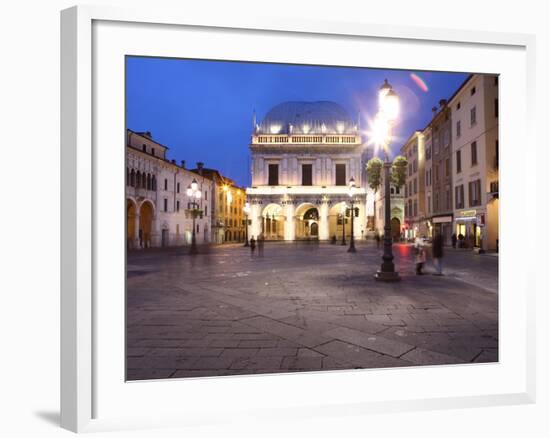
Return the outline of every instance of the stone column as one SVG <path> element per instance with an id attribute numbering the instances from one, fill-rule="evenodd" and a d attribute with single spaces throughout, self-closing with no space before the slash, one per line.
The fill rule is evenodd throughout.
<path id="1" fill-rule="evenodd" d="M 140 215 L 139 215 L 136 210 L 136 213 L 134 217 L 134 235 L 132 241 L 133 248 L 138 249 L 140 248 L 139 243 L 139 237 L 140 219 Z"/>
<path id="2" fill-rule="evenodd" d="M 295 210 L 294 205 L 289 203 L 285 207 L 284 235 L 284 240 L 289 241 L 295 240 L 295 217 L 294 219 Z"/>
<path id="3" fill-rule="evenodd" d="M 329 218 L 328 220 L 329 210 L 327 202 L 323 202 L 320 207 L 319 226 L 319 240 L 329 240 Z"/>

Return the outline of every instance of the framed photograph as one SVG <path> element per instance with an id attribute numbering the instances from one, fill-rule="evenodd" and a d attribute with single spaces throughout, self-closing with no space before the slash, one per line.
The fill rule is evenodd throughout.
<path id="1" fill-rule="evenodd" d="M 290 414 L 303 418 L 318 415 L 528 403 L 534 401 L 534 310 L 529 262 L 515 251 L 525 239 L 523 209 L 533 195 L 534 176 L 526 172 L 526 161 L 536 152 L 532 134 L 534 79 L 533 36 L 342 23 L 248 18 L 234 19 L 94 7 L 76 7 L 62 11 L 62 426 L 74 432 L 187 425 Z M 520 143 L 524 154 L 513 153 Z"/>

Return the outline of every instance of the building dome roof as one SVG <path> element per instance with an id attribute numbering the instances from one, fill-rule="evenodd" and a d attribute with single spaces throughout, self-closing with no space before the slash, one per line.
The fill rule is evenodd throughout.
<path id="1" fill-rule="evenodd" d="M 346 110 L 335 102 L 327 101 L 306 102 L 300 101 L 289 101 L 277 105 L 268 112 L 262 122 L 257 126 L 256 133 L 261 134 L 354 134 L 357 132 L 357 127 Z"/>

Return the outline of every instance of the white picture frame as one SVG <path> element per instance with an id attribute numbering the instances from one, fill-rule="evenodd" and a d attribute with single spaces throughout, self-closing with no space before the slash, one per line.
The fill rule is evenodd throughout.
<path id="1" fill-rule="evenodd" d="M 534 36 L 530 35 L 348 23 L 249 17 L 227 19 L 214 15 L 190 15 L 183 11 L 149 10 L 145 11 L 97 6 L 77 6 L 61 12 L 61 171 L 61 253 L 61 426 L 75 432 L 201 424 L 249 415 L 266 416 L 276 407 L 278 415 L 302 416 L 444 408 L 530 403 L 535 399 L 534 287 L 530 287 L 533 276 L 529 266 L 505 251 L 518 243 L 512 231 L 521 221 L 521 205 L 534 197 L 535 174 L 526 172 L 525 157 L 516 157 L 515 185 L 508 183 L 505 172 L 512 155 L 506 152 L 506 145 L 519 138 L 531 160 L 536 154 L 532 122 L 534 118 Z M 392 370 L 391 378 L 397 382 L 427 379 L 468 379 L 452 391 L 435 386 L 422 396 L 419 388 L 383 395 L 383 384 L 369 396 L 338 389 L 378 375 L 380 371 L 312 373 L 283 376 L 237 377 L 156 382 L 125 383 L 119 379 L 121 350 L 113 364 L 105 364 L 106 353 L 120 346 L 120 330 L 124 317 L 118 301 L 109 314 L 104 307 L 109 298 L 97 300 L 104 282 L 118 276 L 105 268 L 103 235 L 108 234 L 101 217 L 105 181 L 120 182 L 124 176 L 115 177 L 123 151 L 113 153 L 113 166 L 104 166 L 105 154 L 96 152 L 109 140 L 118 138 L 97 129 L 101 119 L 103 68 L 113 58 L 120 64 L 120 53 L 136 54 L 135 47 L 126 52 L 123 34 L 134 31 L 137 25 L 159 36 L 148 40 L 147 50 L 165 57 L 179 48 L 162 39 L 178 29 L 199 32 L 207 39 L 232 30 L 235 40 L 270 38 L 280 40 L 281 55 L 275 47 L 269 54 L 251 53 L 246 59 L 271 61 L 287 55 L 289 63 L 301 59 L 288 49 L 289 39 L 302 39 L 313 47 L 317 38 L 323 38 L 339 47 L 348 44 L 382 44 L 396 46 L 396 51 L 404 55 L 403 44 L 444 49 L 450 44 L 460 53 L 478 50 L 496 54 L 494 65 L 501 65 L 498 56 L 503 56 L 502 70 L 491 71 L 487 60 L 479 59 L 480 71 L 502 74 L 501 144 L 502 148 L 501 217 L 507 217 L 501 228 L 501 280 L 500 308 L 502 360 L 492 368 L 481 366 L 461 374 L 461 367 L 423 367 L 412 370 Z M 196 398 L 193 408 L 169 402 L 178 394 L 176 387 L 195 394 L 225 394 L 237 391 L 245 395 L 225 414 L 222 407 Z M 408 58 L 410 69 L 431 68 L 458 70 L 468 63 L 443 57 L 429 62 Z M 301 386 L 306 395 L 290 405 L 281 394 L 273 393 L 268 401 L 252 388 L 260 387 L 262 391 Z M 313 55 L 309 61 L 348 65 L 343 52 Z M 140 412 L 139 397 L 149 399 L 165 394 L 166 403 L 146 406 Z M 104 328 L 114 329 L 116 342 L 106 347 Z M 210 50 L 207 43 L 193 48 L 187 55 L 199 57 L 201 52 Z M 115 35 L 123 35 L 112 48 L 106 49 L 105 39 Z M 119 97 L 122 77 L 115 75 L 111 85 Z M 512 264 L 521 274 L 513 278 L 503 277 Z M 373 63 L 387 68 L 400 67 L 382 58 Z M 516 334 L 507 331 L 514 309 Z M 488 383 L 476 392 L 469 386 L 477 381 Z M 112 269 L 125 270 L 113 258 Z M 314 392 L 320 383 L 327 389 L 324 393 Z M 504 68 L 508 51 L 513 65 Z M 109 392 L 114 380 L 122 389 Z M 504 124 L 514 119 L 514 128 Z M 518 199 L 515 206 L 506 199 Z M 383 370 L 379 380 L 389 375 Z M 135 45 L 140 38 L 133 34 Z M 213 59 L 213 52 L 204 55 Z M 99 58 L 102 66 L 94 65 Z"/>

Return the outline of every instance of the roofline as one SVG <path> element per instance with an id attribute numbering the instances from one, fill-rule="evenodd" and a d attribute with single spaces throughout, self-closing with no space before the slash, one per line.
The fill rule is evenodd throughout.
<path id="1" fill-rule="evenodd" d="M 140 136 L 149 140 L 162 147 L 166 149 L 171 149 L 167 146 L 166 146 L 151 138 L 144 136 L 143 133 L 131 130 L 132 129 L 127 128 L 127 132 Z"/>

